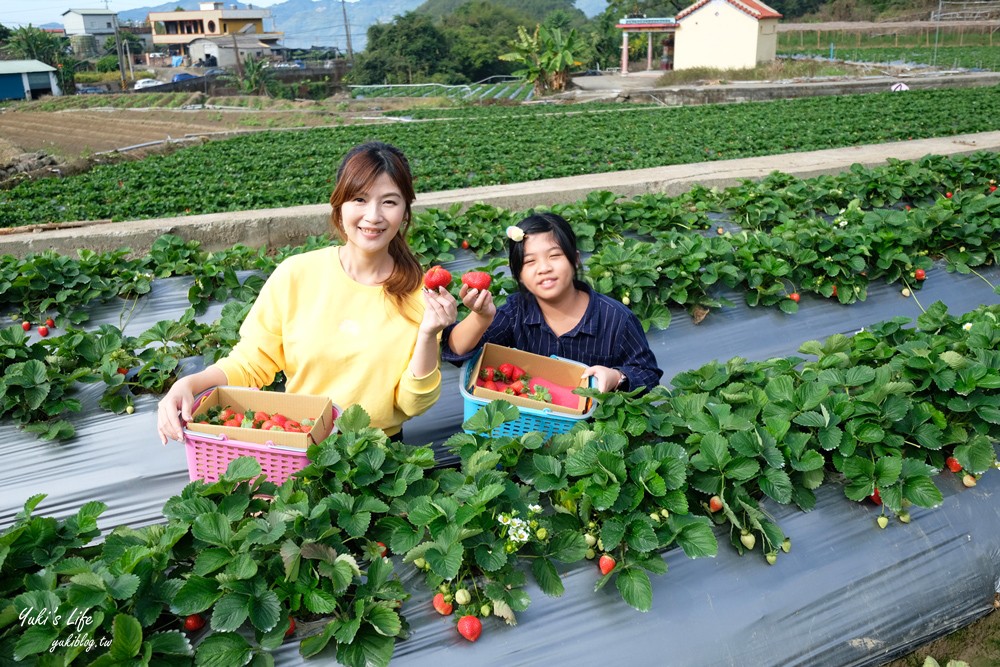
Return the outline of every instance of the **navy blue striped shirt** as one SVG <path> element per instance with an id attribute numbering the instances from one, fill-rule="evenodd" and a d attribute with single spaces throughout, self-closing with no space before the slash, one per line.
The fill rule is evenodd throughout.
<path id="1" fill-rule="evenodd" d="M 588 366 L 601 365 L 621 371 L 626 379 L 620 389 L 646 387 L 647 391 L 658 384 L 663 372 L 658 366 L 638 318 L 623 304 L 593 290 L 585 283 L 577 282 L 575 286 L 591 295 L 588 307 L 580 321 L 573 329 L 561 336 L 556 336 L 545 320 L 535 297 L 529 293 L 521 292 L 510 295 L 482 337 L 476 349 L 464 355 L 457 355 L 452 351 L 448 342 L 453 325 L 445 330 L 442 339 L 442 359 L 458 366 L 469 358 L 485 343 L 492 343 L 545 356 L 555 355 L 579 362 Z"/>

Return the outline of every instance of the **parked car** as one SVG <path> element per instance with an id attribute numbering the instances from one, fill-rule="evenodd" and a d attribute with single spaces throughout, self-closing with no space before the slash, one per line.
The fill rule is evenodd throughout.
<path id="1" fill-rule="evenodd" d="M 183 81 L 192 79 L 199 78 L 198 76 L 185 72 L 175 74 L 172 78 L 172 82 L 175 83 Z"/>
<path id="2" fill-rule="evenodd" d="M 107 89 L 97 86 L 82 86 L 77 89 L 77 94 L 102 94 L 107 92 Z"/>
<path id="3" fill-rule="evenodd" d="M 136 81 L 133 87 L 134 90 L 140 90 L 146 88 L 160 85 L 164 82 L 154 79 L 144 78 L 146 79 L 140 79 Z"/>
<path id="4" fill-rule="evenodd" d="M 204 76 L 208 77 L 224 75 L 229 74 L 226 70 L 222 68 L 210 68 L 205 71 L 203 75 Z"/>

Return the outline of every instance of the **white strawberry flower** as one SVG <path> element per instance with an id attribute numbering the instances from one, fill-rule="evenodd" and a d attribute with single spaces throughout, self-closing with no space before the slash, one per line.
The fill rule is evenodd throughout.
<path id="1" fill-rule="evenodd" d="M 523 229 L 515 225 L 511 225 L 506 228 L 506 234 L 508 238 L 515 242 L 521 242 L 524 238 L 525 233 Z"/>
<path id="2" fill-rule="evenodd" d="M 541 513 L 542 509 L 540 505 L 534 504 L 532 504 L 528 506 L 528 508 L 531 513 Z"/>
<path id="3" fill-rule="evenodd" d="M 968 323 L 963 324 L 962 328 L 966 331 L 970 331 L 973 325 L 971 322 L 966 322 Z"/>
<path id="4" fill-rule="evenodd" d="M 498 520 L 500 524 L 501 524 L 506 526 L 511 524 L 511 517 L 505 514 L 501 514 Z"/>

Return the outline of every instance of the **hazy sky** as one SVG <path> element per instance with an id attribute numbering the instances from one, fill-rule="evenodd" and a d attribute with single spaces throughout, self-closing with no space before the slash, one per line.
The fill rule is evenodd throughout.
<path id="1" fill-rule="evenodd" d="M 70 9 L 106 9 L 119 12 L 140 7 L 155 6 L 162 4 L 164 0 L 102 0 L 0 0 L 0 24 L 9 27 L 18 27 L 30 24 L 37 26 L 49 23 L 63 23 L 62 13 Z M 255 7 L 266 7 L 282 0 L 251 0 Z"/>

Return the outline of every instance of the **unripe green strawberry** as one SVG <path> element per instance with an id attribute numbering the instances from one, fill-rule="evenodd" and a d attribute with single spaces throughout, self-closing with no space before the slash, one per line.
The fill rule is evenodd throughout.
<path id="1" fill-rule="evenodd" d="M 591 560 L 595 558 L 596 554 L 595 550 L 591 548 L 586 551 L 585 555 L 586 559 Z"/>
<path id="2" fill-rule="evenodd" d="M 669 511 L 666 509 L 661 509 L 660 511 L 660 515 L 661 515 L 663 519 L 668 519 L 670 515 Z"/>
<path id="3" fill-rule="evenodd" d="M 886 528 L 889 522 L 888 518 L 883 515 L 877 518 L 877 522 L 878 526 L 882 529 Z"/>
<path id="4" fill-rule="evenodd" d="M 484 604 L 480 607 L 480 615 L 485 618 L 491 616 L 491 607 L 488 603 Z"/>
<path id="5" fill-rule="evenodd" d="M 462 588 L 463 589 L 459 589 L 455 592 L 454 599 L 459 605 L 465 605 L 471 603 L 471 595 L 466 589 Z"/>
<path id="6" fill-rule="evenodd" d="M 766 554 L 766 560 L 769 565 L 774 565 L 777 560 L 777 554 L 773 551 Z"/>
<path id="7" fill-rule="evenodd" d="M 658 513 L 654 512 L 649 515 L 652 521 L 653 521 L 657 523 L 660 521 L 660 517 Z"/>
<path id="8" fill-rule="evenodd" d="M 741 535 L 740 540 L 745 547 L 749 550 L 753 549 L 755 545 L 755 536 L 748 531 L 742 531 Z"/>
<path id="9" fill-rule="evenodd" d="M 781 549 L 786 553 L 790 552 L 791 546 L 791 542 L 790 538 L 786 537 L 783 541 L 781 545 Z"/>
<path id="10" fill-rule="evenodd" d="M 597 549 L 603 551 L 604 549 L 603 540 L 600 538 L 598 538 L 597 543 Z"/>
<path id="11" fill-rule="evenodd" d="M 898 515 L 899 520 L 903 523 L 910 523 L 911 517 L 909 513 L 905 511 L 901 511 Z"/>
<path id="12" fill-rule="evenodd" d="M 420 557 L 413 561 L 414 566 L 421 570 L 425 569 L 427 563 L 424 558 Z"/>
<path id="13" fill-rule="evenodd" d="M 977 480 L 975 476 L 971 474 L 967 474 L 963 476 L 962 481 L 965 486 L 970 488 L 976 486 Z"/>
<path id="14" fill-rule="evenodd" d="M 536 530 L 536 537 L 540 540 L 545 540 L 547 537 L 547 529 L 543 527 Z"/>
<path id="15" fill-rule="evenodd" d="M 597 539 L 593 534 L 588 533 L 584 535 L 586 543 L 588 547 L 592 547 L 597 544 Z"/>

